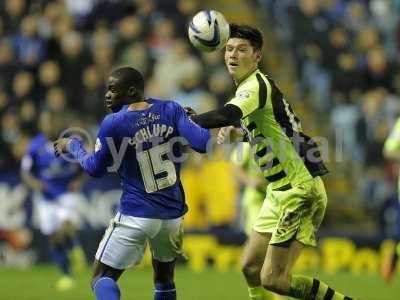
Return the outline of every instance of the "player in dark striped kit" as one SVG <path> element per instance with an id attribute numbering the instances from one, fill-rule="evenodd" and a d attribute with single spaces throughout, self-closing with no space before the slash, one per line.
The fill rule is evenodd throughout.
<path id="1" fill-rule="evenodd" d="M 327 202 L 327 197 L 321 176 L 328 172 L 323 162 L 317 144 L 302 131 L 300 122 L 281 92 L 272 80 L 258 69 L 263 41 L 261 33 L 256 28 L 231 24 L 231 34 L 225 49 L 225 63 L 236 85 L 236 94 L 223 108 L 192 117 L 193 121 L 205 128 L 213 128 L 226 127 L 220 130 L 219 141 L 232 140 L 233 136 L 245 136 L 255 153 L 254 157 L 264 176 L 269 182 L 264 203 L 254 225 L 244 252 L 243 263 L 243 272 L 248 283 L 250 299 L 257 300 L 265 299 L 264 289 L 298 299 L 325 300 L 337 300 L 350 299 L 332 289 L 322 282 L 307 276 L 292 274 L 292 269 L 304 246 L 316 244 L 315 235 L 323 218 Z M 232 127 L 240 121 L 241 128 Z"/>

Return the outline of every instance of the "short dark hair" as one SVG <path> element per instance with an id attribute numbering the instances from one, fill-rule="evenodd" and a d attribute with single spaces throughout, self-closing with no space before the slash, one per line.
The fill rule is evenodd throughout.
<path id="1" fill-rule="evenodd" d="M 144 92 L 144 79 L 142 74 L 137 70 L 131 67 L 121 67 L 112 71 L 112 75 L 120 79 L 121 83 L 127 87 L 132 86 L 133 86 L 137 89 L 143 94 Z"/>
<path id="2" fill-rule="evenodd" d="M 261 32 L 257 29 L 251 26 L 247 25 L 239 25 L 231 22 L 230 27 L 230 38 L 238 38 L 245 39 L 249 41 L 251 46 L 257 50 L 261 50 L 263 45 L 263 38 Z"/>

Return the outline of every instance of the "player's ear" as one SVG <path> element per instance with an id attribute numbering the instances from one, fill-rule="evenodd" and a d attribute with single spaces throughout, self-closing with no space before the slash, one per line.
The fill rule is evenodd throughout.
<path id="1" fill-rule="evenodd" d="M 255 51 L 255 56 L 257 60 L 258 63 L 261 59 L 262 54 L 261 50 L 257 49 Z"/>
<path id="2" fill-rule="evenodd" d="M 137 91 L 135 87 L 134 86 L 130 86 L 128 89 L 128 95 L 131 96 L 135 96 L 137 93 Z"/>

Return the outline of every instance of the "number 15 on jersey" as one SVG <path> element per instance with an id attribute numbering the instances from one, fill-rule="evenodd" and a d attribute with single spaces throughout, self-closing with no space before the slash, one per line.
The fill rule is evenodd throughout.
<path id="1" fill-rule="evenodd" d="M 168 158 L 164 159 L 163 158 L 164 155 L 169 153 L 171 150 L 169 143 L 164 143 L 149 149 L 150 150 L 142 151 L 137 153 L 137 158 L 140 168 L 141 173 L 145 187 L 147 193 L 151 193 L 171 186 L 175 184 L 177 179 L 176 171 L 175 166 Z M 166 174 L 161 178 L 155 178 L 156 175 L 160 175 L 162 173 Z"/>

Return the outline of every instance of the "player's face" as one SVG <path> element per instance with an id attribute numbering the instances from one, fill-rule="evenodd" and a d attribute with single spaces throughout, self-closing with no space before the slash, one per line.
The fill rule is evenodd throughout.
<path id="1" fill-rule="evenodd" d="M 230 38 L 227 43 L 225 51 L 225 61 L 227 68 L 229 72 L 233 77 L 236 82 L 239 82 L 246 77 L 249 73 L 253 71 L 258 67 L 258 63 L 261 57 L 261 53 L 253 48 L 248 40 L 240 38 Z"/>
<path id="2" fill-rule="evenodd" d="M 111 112 L 116 112 L 120 110 L 123 105 L 125 100 L 126 100 L 127 95 L 126 94 L 125 88 L 122 84 L 120 79 L 111 75 L 108 79 L 107 86 L 107 90 L 105 96 L 105 105 L 107 109 L 113 111 Z"/>

